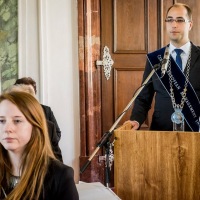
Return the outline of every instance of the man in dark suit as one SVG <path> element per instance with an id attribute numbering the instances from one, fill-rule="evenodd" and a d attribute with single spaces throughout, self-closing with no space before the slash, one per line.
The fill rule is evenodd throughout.
<path id="1" fill-rule="evenodd" d="M 55 125 L 54 123 L 48 120 L 47 119 L 47 124 L 49 137 L 52 149 L 54 154 L 56 158 L 62 162 L 63 162 L 61 150 L 58 143 L 59 143 L 59 141 L 57 137 Z"/>
<path id="2" fill-rule="evenodd" d="M 55 130 L 55 132 L 57 136 L 57 140 L 59 141 L 61 137 L 61 132 L 56 120 L 54 115 L 53 112 L 50 107 L 42 104 L 40 105 L 42 106 L 46 119 L 54 124 Z"/>
<path id="3" fill-rule="evenodd" d="M 200 80 L 199 76 L 200 72 L 200 49 L 189 40 L 189 32 L 191 29 L 193 24 L 192 19 L 192 13 L 190 8 L 184 4 L 176 3 L 168 9 L 165 20 L 167 33 L 171 42 L 167 47 L 169 52 L 168 63 L 165 67 L 166 73 L 162 75 L 161 69 L 157 70 L 151 78 L 148 84 L 143 89 L 136 99 L 132 111 L 130 119 L 133 129 L 139 129 L 142 124 L 145 120 L 152 103 L 153 98 L 155 95 L 155 101 L 154 112 L 152 117 L 151 130 L 164 130 L 169 131 L 173 130 L 173 124 L 172 120 L 174 120 L 173 115 L 178 110 L 181 115 L 183 114 L 183 119 L 185 122 L 185 131 L 199 131 L 199 114 L 200 106 L 199 102 L 200 96 Z M 151 72 L 156 63 L 159 63 L 159 58 L 165 56 L 164 51 L 166 47 L 161 49 L 147 55 L 147 62 L 143 77 L 143 82 Z M 181 52 L 179 56 L 178 55 L 177 51 Z"/>

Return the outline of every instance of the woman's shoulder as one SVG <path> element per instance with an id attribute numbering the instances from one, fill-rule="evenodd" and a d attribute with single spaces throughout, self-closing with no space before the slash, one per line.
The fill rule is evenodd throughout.
<path id="1" fill-rule="evenodd" d="M 50 159 L 50 161 L 48 169 L 48 173 L 50 174 L 54 173 L 52 174 L 64 174 L 62 173 L 74 175 L 74 171 L 73 168 L 67 165 L 66 165 L 59 161 L 54 159 Z"/>
<path id="2" fill-rule="evenodd" d="M 72 167 L 66 165 L 59 161 L 54 159 L 50 159 L 50 160 L 47 172 L 44 183 L 44 193 L 45 199 L 52 200 L 57 199 L 61 200 L 68 199 L 78 200 L 78 193 L 74 180 L 74 171 Z"/>

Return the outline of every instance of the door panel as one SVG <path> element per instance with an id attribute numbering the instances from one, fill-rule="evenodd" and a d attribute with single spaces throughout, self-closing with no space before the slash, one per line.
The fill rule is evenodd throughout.
<path id="1" fill-rule="evenodd" d="M 145 10 L 146 8 L 145 1 L 137 1 L 125 0 L 127 1 L 114 0 L 113 11 L 114 11 L 113 15 L 114 17 L 113 21 L 114 25 L 114 30 L 113 34 L 114 40 L 114 53 L 145 53 L 147 48 L 147 43 L 146 45 L 145 39 L 147 36 L 147 31 L 145 31 L 145 26 L 147 18 L 146 19 Z M 144 22 L 142 23 L 138 23 L 138 21 Z M 137 34 L 140 33 L 142 34 Z"/>

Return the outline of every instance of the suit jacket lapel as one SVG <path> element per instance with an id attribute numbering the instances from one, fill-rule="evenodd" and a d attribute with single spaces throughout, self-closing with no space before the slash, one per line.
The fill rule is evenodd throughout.
<path id="1" fill-rule="evenodd" d="M 200 49 L 191 42 L 192 47 L 191 50 L 191 61 L 190 70 L 192 70 L 192 67 L 193 69 L 195 63 L 197 59 L 200 55 Z M 186 69 L 185 67 L 184 74 L 186 73 Z"/>

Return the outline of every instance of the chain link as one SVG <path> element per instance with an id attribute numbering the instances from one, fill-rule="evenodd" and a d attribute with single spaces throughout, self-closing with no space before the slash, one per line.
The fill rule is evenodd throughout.
<path id="1" fill-rule="evenodd" d="M 186 101 L 187 88 L 189 80 L 190 65 L 191 61 L 191 48 L 190 51 L 186 67 L 186 78 L 183 91 L 181 94 L 182 98 L 180 104 L 177 104 L 175 101 L 175 99 L 173 87 L 173 82 L 175 79 L 172 74 L 171 71 L 171 61 L 169 58 L 168 68 L 167 72 L 169 76 L 170 90 L 170 95 L 172 102 L 173 108 L 183 109 L 185 101 Z"/>

